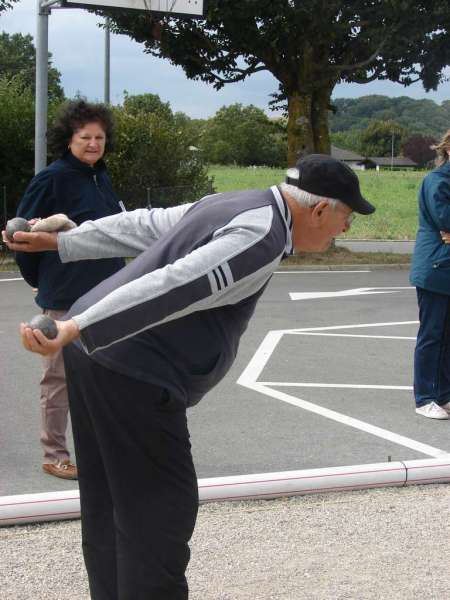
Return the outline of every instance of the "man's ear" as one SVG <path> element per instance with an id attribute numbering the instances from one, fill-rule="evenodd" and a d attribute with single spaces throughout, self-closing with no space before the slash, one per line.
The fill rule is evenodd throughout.
<path id="1" fill-rule="evenodd" d="M 330 206 L 329 203 L 323 200 L 317 204 L 312 207 L 311 217 L 312 225 L 317 227 L 322 225 Z"/>

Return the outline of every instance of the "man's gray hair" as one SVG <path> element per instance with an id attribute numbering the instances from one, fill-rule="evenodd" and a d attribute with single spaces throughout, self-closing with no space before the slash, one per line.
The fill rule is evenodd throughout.
<path id="1" fill-rule="evenodd" d="M 299 205 L 306 207 L 310 207 L 314 206 L 320 202 L 325 200 L 334 210 L 339 204 L 345 204 L 336 199 L 316 195 L 301 189 L 295 185 L 284 182 L 280 184 L 280 189 L 285 192 L 295 200 Z M 289 168 L 286 173 L 288 180 L 299 180 L 299 172 L 297 168 Z"/>

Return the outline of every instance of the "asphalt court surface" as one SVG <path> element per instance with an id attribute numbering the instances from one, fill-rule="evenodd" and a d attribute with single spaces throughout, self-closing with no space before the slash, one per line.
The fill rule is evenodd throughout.
<path id="1" fill-rule="evenodd" d="M 408 284 L 408 271 L 399 269 L 363 269 L 347 271 L 303 271 L 297 269 L 277 272 L 269 285 L 243 338 L 236 362 L 225 379 L 188 413 L 194 457 L 199 477 L 269 472 L 427 458 L 450 452 L 450 421 L 438 422 L 415 415 L 411 386 L 414 344 L 418 325 L 415 292 Z M 73 489 L 77 484 L 48 477 L 40 471 L 38 379 L 40 374 L 40 358 L 22 350 L 17 333 L 18 323 L 37 313 L 30 288 L 22 281 L 5 281 L 18 275 L 4 272 L 0 277 L 0 407 L 3 416 L 0 422 L 0 495 Z"/>

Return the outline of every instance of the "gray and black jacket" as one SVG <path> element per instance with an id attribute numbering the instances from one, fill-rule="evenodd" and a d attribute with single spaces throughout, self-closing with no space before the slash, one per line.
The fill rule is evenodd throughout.
<path id="1" fill-rule="evenodd" d="M 58 236 L 59 254 L 63 262 L 119 256 L 136 256 L 135 260 L 82 297 L 72 307 L 69 313 L 81 330 L 81 345 L 93 360 L 119 373 L 166 388 L 187 407 L 196 404 L 202 396 L 221 380 L 235 359 L 240 339 L 254 311 L 256 303 L 281 260 L 292 252 L 290 211 L 277 187 L 267 190 L 253 190 L 210 195 L 195 203 L 164 209 L 138 210 L 85 223 L 81 226 Z"/>

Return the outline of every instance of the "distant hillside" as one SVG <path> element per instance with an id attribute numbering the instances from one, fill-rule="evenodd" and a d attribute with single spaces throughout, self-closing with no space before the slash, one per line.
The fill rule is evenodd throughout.
<path id="1" fill-rule="evenodd" d="M 371 95 L 358 98 L 343 98 L 333 99 L 332 104 L 336 110 L 336 114 L 330 113 L 330 133 L 345 132 L 356 129 L 360 130 L 366 128 L 370 120 L 392 120 L 397 122 L 411 133 L 419 133 L 437 138 L 443 135 L 450 127 L 450 100 L 446 100 L 440 105 L 431 100 L 417 100 L 404 96 L 392 98 L 380 95 Z"/>

